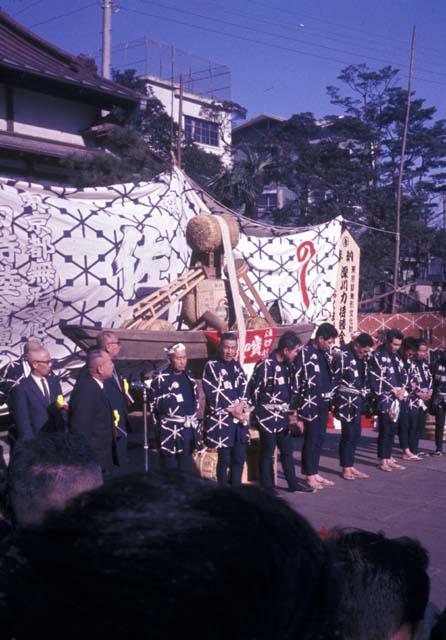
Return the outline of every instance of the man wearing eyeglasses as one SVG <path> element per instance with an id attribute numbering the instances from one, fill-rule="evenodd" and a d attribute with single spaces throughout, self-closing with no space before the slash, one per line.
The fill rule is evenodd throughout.
<path id="1" fill-rule="evenodd" d="M 117 411 L 119 415 L 119 419 L 116 431 L 115 445 L 116 455 L 116 462 L 119 467 L 125 467 L 127 463 L 127 443 L 128 439 L 127 434 L 129 430 L 128 409 L 128 396 L 124 387 L 123 377 L 119 375 L 116 364 L 116 360 L 120 354 L 121 345 L 117 334 L 109 330 L 104 330 L 97 335 L 96 340 L 98 349 L 106 352 L 111 358 L 113 362 L 113 373 L 111 377 L 104 382 L 104 391 L 113 409 Z"/>
<path id="2" fill-rule="evenodd" d="M 49 432 L 64 431 L 65 425 L 62 410 L 56 406 L 56 397 L 62 395 L 62 389 L 58 378 L 51 374 L 52 363 L 49 353 L 45 348 L 30 352 L 29 361 L 31 369 L 30 375 L 19 382 L 12 391 L 12 408 L 18 439 L 30 439 L 42 431 Z"/>

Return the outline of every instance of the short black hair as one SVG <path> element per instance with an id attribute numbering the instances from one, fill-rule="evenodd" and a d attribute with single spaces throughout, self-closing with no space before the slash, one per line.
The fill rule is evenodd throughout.
<path id="1" fill-rule="evenodd" d="M 279 339 L 277 348 L 279 352 L 283 352 L 286 349 L 291 351 L 297 346 L 301 344 L 301 340 L 299 336 L 295 332 L 291 331 L 287 331 L 281 335 Z"/>
<path id="2" fill-rule="evenodd" d="M 320 324 L 316 332 L 315 336 L 316 338 L 321 337 L 327 340 L 331 338 L 338 338 L 338 332 L 336 328 L 333 324 L 327 322 L 323 322 L 325 323 Z"/>
<path id="3" fill-rule="evenodd" d="M 402 332 L 398 329 L 396 328 L 392 328 L 394 329 L 389 329 L 386 333 L 386 341 L 387 343 L 391 343 L 394 339 L 403 340 L 404 336 Z"/>
<path id="4" fill-rule="evenodd" d="M 58 433 L 45 434 L 41 433 L 29 440 L 19 439 L 13 450 L 8 470 L 7 483 L 7 495 L 15 524 L 20 524 L 18 511 L 26 513 L 28 509 L 45 511 L 45 501 L 47 497 L 55 488 L 62 492 L 73 493 L 73 485 L 80 481 L 80 476 L 87 474 L 101 478 L 101 469 L 97 462 L 93 451 L 84 436 L 80 434 Z"/>
<path id="5" fill-rule="evenodd" d="M 18 542 L 34 573 L 34 590 L 23 581 L 17 607 L 26 606 L 26 617 L 17 610 L 18 637 L 28 637 L 25 632 L 38 631 L 36 624 L 40 622 L 47 638 L 60 637 L 60 629 L 64 627 L 64 638 L 72 640 L 82 637 L 136 637 L 145 629 L 152 640 L 164 640 L 198 631 L 201 637 L 216 640 L 289 640 L 318 637 L 325 597 L 327 553 L 323 544 L 307 521 L 282 501 L 266 495 L 257 487 L 225 488 L 198 479 L 136 474 L 125 478 L 117 478 L 98 490 L 79 496 L 64 513 L 54 514 L 39 528 L 22 533 Z"/>
<path id="6" fill-rule="evenodd" d="M 225 332 L 221 335 L 220 339 L 220 343 L 226 340 L 238 341 L 238 338 L 236 334 L 232 332 Z"/>
<path id="7" fill-rule="evenodd" d="M 333 569 L 337 587 L 338 599 L 336 608 L 333 635 L 344 640 L 388 640 L 406 623 L 413 629 L 417 623 L 423 619 L 429 596 L 430 581 L 427 572 L 429 561 L 427 553 L 417 540 L 406 537 L 393 539 L 386 538 L 383 534 L 359 530 L 334 532 L 328 543 L 334 565 Z"/>
<path id="8" fill-rule="evenodd" d="M 353 340 L 353 342 L 358 344 L 359 346 L 364 347 L 373 347 L 374 344 L 373 339 L 368 333 L 360 333 L 360 334 L 356 336 Z"/>
<path id="9" fill-rule="evenodd" d="M 415 352 L 418 348 L 418 341 L 415 337 L 409 336 L 405 338 L 404 338 L 402 343 L 402 347 L 404 351 L 410 350 Z"/>

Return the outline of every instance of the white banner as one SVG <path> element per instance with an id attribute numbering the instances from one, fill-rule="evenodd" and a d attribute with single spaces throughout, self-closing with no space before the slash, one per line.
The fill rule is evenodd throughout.
<path id="1" fill-rule="evenodd" d="M 170 174 L 164 174 L 152 183 L 131 184 L 84 190 L 49 187 L 0 178 L 0 368 L 21 356 L 24 342 L 31 336 L 41 339 L 56 360 L 67 360 L 77 347 L 61 333 L 60 327 L 66 323 L 100 327 L 120 326 L 129 313 L 129 307 L 147 292 L 172 281 L 188 268 L 191 252 L 186 242 L 185 231 L 188 220 L 195 215 L 212 211 L 182 172 L 175 170 Z M 341 222 L 337 220 L 301 233 L 260 238 L 244 235 L 241 221 L 242 238 L 237 250 L 249 263 L 251 278 L 266 303 L 280 299 L 290 320 L 319 322 L 332 316 Z"/>

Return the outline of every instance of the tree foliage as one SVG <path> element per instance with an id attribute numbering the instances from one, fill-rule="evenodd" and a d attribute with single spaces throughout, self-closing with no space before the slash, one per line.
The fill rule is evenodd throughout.
<path id="1" fill-rule="evenodd" d="M 263 183 L 276 182 L 287 187 L 293 196 L 285 206 L 271 215 L 269 221 L 286 225 L 301 226 L 320 223 L 341 214 L 349 220 L 390 232 L 395 231 L 395 201 L 407 96 L 407 91 L 397 85 L 398 71 L 389 66 L 376 71 L 364 65 L 351 65 L 343 70 L 338 78 L 342 86 L 327 88 L 332 104 L 341 111 L 341 115 L 329 115 L 319 121 L 310 113 L 300 113 L 275 126 L 269 135 L 247 145 L 251 148 L 234 165 L 232 186 L 234 195 L 238 193 L 239 173 L 245 174 L 246 158 L 267 153 L 269 160 L 263 174 Z M 402 265 L 410 259 L 412 265 L 421 264 L 426 255 L 437 251 L 437 233 L 433 223 L 438 213 L 438 188 L 446 179 L 446 121 L 434 119 L 436 111 L 435 107 L 427 107 L 424 100 L 412 95 L 410 119 L 405 164 L 401 218 Z M 364 228 L 355 232 L 362 249 L 361 283 L 363 291 L 369 294 L 375 285 L 392 281 L 394 236 Z M 261 179 L 253 169 L 245 182 L 245 194 L 256 193 L 256 184 L 261 184 Z M 242 199 L 242 207 L 249 216 L 250 195 Z"/>

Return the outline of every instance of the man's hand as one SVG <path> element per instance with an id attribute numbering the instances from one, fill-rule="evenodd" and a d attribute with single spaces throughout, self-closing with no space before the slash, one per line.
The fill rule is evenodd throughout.
<path id="1" fill-rule="evenodd" d="M 394 387 L 393 389 L 392 387 L 392 392 L 397 399 L 401 401 L 402 400 L 404 399 L 405 393 L 405 389 L 401 387 Z"/>
<path id="2" fill-rule="evenodd" d="M 239 401 L 239 402 L 235 404 L 230 406 L 227 408 L 227 412 L 231 414 L 234 417 L 239 420 L 243 420 L 244 416 L 244 408 L 245 404 L 243 401 Z"/>

